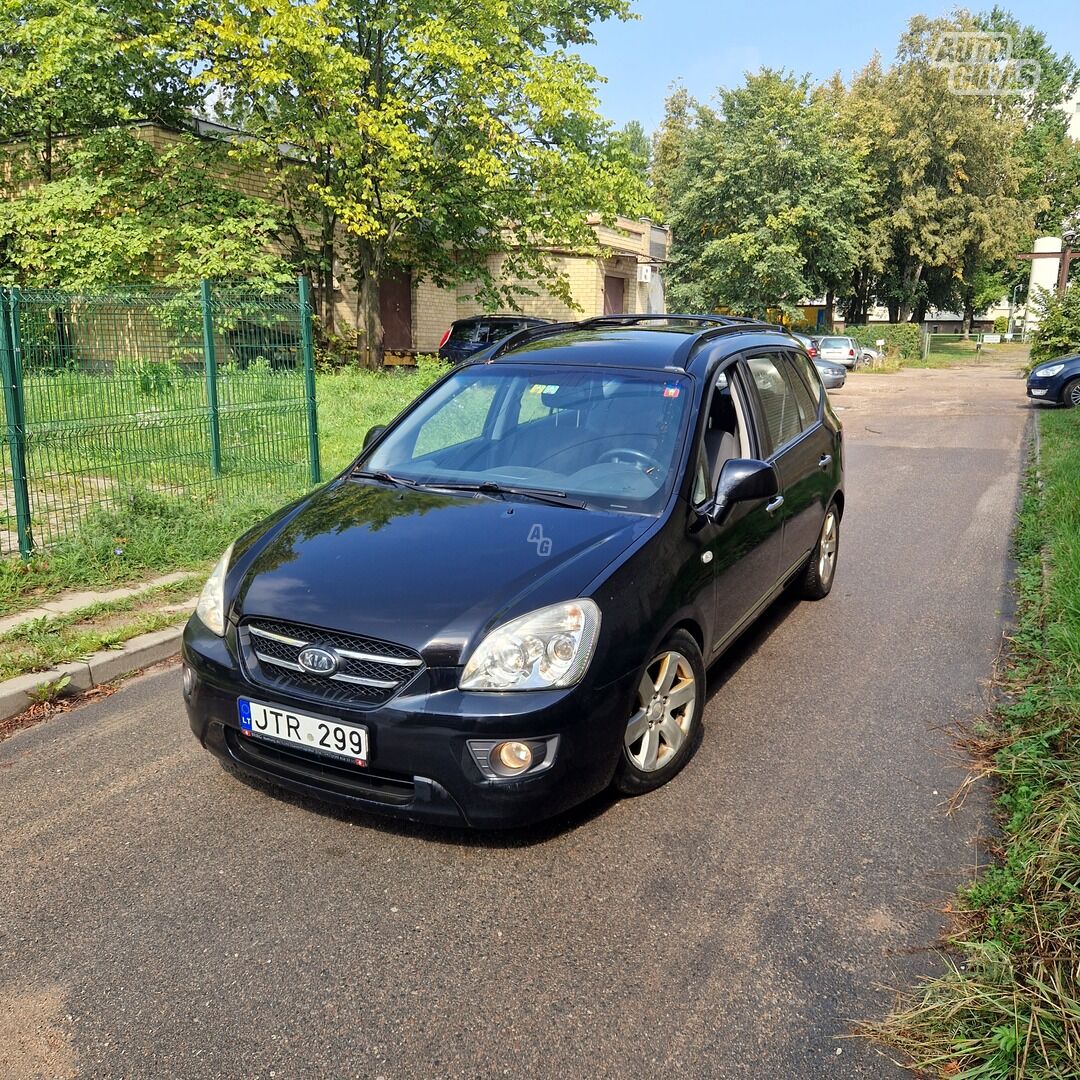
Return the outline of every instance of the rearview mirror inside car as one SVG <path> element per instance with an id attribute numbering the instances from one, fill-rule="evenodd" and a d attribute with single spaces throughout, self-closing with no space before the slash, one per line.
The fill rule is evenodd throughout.
<path id="1" fill-rule="evenodd" d="M 779 487 L 776 470 L 770 463 L 753 459 L 729 459 L 723 466 L 717 484 L 711 517 L 715 520 L 723 516 L 727 509 L 736 502 L 770 498 L 778 493 Z"/>
<path id="2" fill-rule="evenodd" d="M 375 425 L 368 429 L 363 441 L 362 449 L 365 449 L 383 433 L 386 429 L 386 425 Z"/>

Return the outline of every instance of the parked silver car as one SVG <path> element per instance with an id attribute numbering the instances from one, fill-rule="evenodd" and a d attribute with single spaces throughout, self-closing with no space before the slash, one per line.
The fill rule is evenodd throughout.
<path id="1" fill-rule="evenodd" d="M 818 372 L 827 391 L 841 388 L 845 385 L 847 371 L 844 366 L 817 358 L 813 361 Z"/>
<path id="2" fill-rule="evenodd" d="M 850 370 L 855 368 L 861 355 L 861 347 L 852 337 L 844 336 L 825 336 L 819 339 L 819 353 L 820 359 L 840 364 Z"/>
<path id="3" fill-rule="evenodd" d="M 822 360 L 819 351 L 819 339 L 800 333 L 791 334 L 804 348 L 817 369 L 824 385 L 827 390 L 842 388 L 846 380 L 846 368 L 838 364 Z"/>

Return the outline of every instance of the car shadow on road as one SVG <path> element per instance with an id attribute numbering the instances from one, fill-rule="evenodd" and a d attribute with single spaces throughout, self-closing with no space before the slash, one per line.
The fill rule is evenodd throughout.
<path id="1" fill-rule="evenodd" d="M 462 827 L 437 826 L 407 821 L 321 802 L 292 792 L 235 770 L 224 763 L 223 768 L 235 779 L 260 793 L 325 818 L 364 826 L 380 833 L 447 846 L 501 849 L 527 848 L 573 833 L 608 813 L 622 799 L 609 789 L 560 814 L 534 825 L 502 830 L 474 830 Z M 798 605 L 798 598 L 785 592 L 755 622 L 707 671 L 706 702 L 714 698 Z"/>

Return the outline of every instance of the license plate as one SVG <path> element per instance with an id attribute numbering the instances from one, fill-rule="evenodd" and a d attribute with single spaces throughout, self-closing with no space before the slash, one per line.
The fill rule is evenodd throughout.
<path id="1" fill-rule="evenodd" d="M 245 735 L 298 746 L 313 752 L 335 758 L 348 760 L 360 767 L 366 767 L 368 756 L 368 733 L 366 728 L 297 713 L 282 707 L 266 705 L 241 697 L 238 701 L 240 726 Z"/>

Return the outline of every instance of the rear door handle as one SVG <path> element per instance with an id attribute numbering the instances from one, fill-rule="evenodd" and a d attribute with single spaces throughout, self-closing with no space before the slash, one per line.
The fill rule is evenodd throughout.
<path id="1" fill-rule="evenodd" d="M 781 507 L 784 503 L 784 497 L 781 495 L 777 495 L 775 499 L 768 503 L 765 508 L 768 513 L 773 513 Z"/>
<path id="2" fill-rule="evenodd" d="M 825 471 L 831 464 L 833 459 L 831 454 L 823 454 L 818 463 L 818 467 Z"/>

